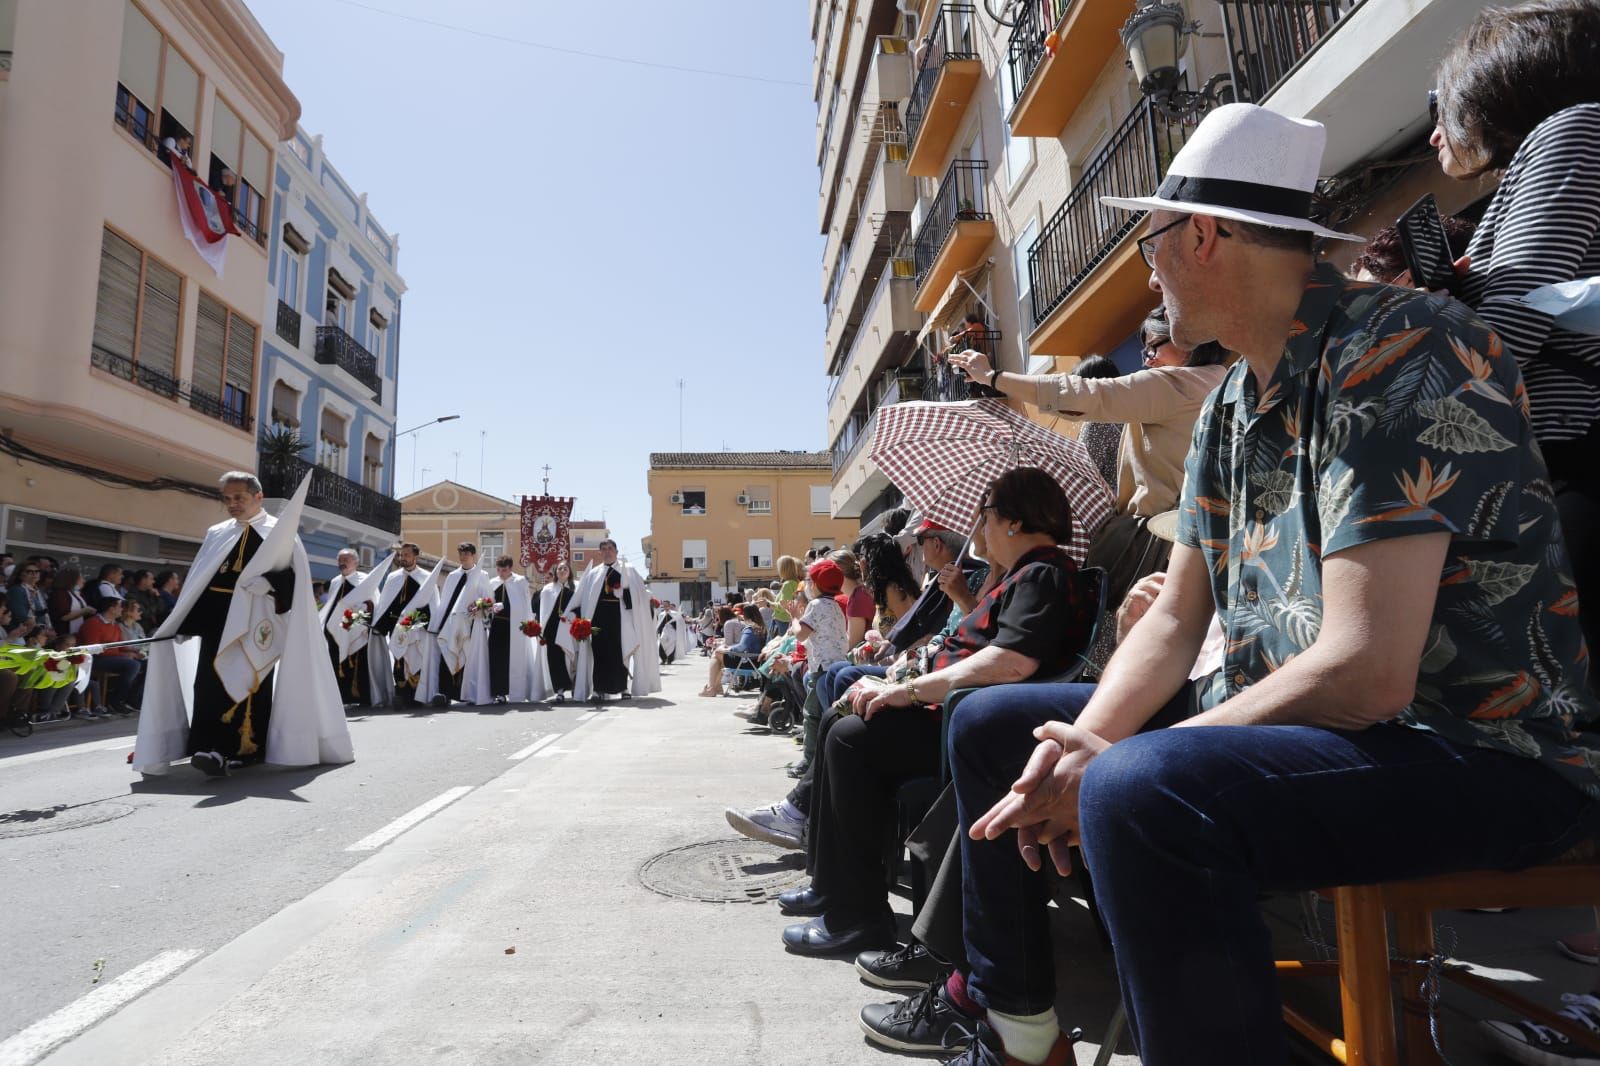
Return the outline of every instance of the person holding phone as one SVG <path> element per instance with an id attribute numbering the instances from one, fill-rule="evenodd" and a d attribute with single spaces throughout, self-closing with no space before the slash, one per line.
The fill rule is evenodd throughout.
<path id="1" fill-rule="evenodd" d="M 1465 180 L 1498 170 L 1502 180 L 1468 247 L 1459 294 L 1495 332 L 1522 369 L 1536 439 L 1547 464 L 1577 592 L 1582 627 L 1590 652 L 1590 688 L 1600 687 L 1600 673 L 1593 664 L 1600 645 L 1600 472 L 1593 460 L 1600 450 L 1600 337 L 1561 329 L 1549 316 L 1520 302 L 1530 291 L 1549 284 L 1600 275 L 1600 91 L 1600 5 L 1590 0 L 1533 0 L 1517 6 L 1484 10 L 1444 56 L 1430 103 L 1435 127 L 1430 139 L 1446 175 Z"/>

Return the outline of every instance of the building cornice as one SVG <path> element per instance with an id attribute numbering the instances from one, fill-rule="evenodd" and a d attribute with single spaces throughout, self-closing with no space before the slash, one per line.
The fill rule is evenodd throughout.
<path id="1" fill-rule="evenodd" d="M 174 6 L 181 12 L 189 15 L 215 46 L 219 58 L 231 62 L 244 83 L 242 87 L 256 90 L 269 118 L 275 123 L 272 133 L 279 142 L 292 136 L 301 113 L 301 104 L 282 77 L 283 55 L 272 42 L 241 0 L 179 0 Z"/>

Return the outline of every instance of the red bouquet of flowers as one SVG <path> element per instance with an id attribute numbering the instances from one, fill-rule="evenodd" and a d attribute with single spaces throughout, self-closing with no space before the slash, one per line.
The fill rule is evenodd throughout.
<path id="1" fill-rule="evenodd" d="M 570 634 L 576 641 L 583 641 L 589 639 L 594 631 L 591 621 L 581 617 L 574 620 L 570 626 Z"/>
<path id="2" fill-rule="evenodd" d="M 541 636 L 542 628 L 539 622 L 535 619 L 528 619 L 522 624 L 521 629 L 523 636 L 530 638 L 536 638 Z"/>

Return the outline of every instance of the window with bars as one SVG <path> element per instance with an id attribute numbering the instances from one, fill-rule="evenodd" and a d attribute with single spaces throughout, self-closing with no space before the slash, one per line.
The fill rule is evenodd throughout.
<path id="1" fill-rule="evenodd" d="M 254 380 L 258 327 L 203 290 L 198 302 L 193 365 L 191 376 L 191 406 L 218 419 L 243 428 L 247 427 Z"/>
<path id="2" fill-rule="evenodd" d="M 110 229 L 104 229 L 91 354 L 92 364 L 169 396 L 176 393 L 176 370 L 183 278 L 177 273 Z"/>
<path id="3" fill-rule="evenodd" d="M 265 142 L 254 134 L 219 94 L 215 98 L 208 184 L 229 202 L 233 210 L 235 223 L 241 232 L 264 246 L 267 242 L 265 198 L 270 178 L 271 156 Z"/>
<path id="4" fill-rule="evenodd" d="M 125 0 L 123 32 L 113 121 L 165 164 L 170 160 L 170 148 L 178 148 L 184 137 L 192 141 L 198 128 L 199 76 L 193 65 L 131 0 Z"/>

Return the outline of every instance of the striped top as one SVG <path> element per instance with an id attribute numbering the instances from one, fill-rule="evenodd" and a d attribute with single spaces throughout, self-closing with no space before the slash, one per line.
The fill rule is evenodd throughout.
<path id="1" fill-rule="evenodd" d="M 1519 146 L 1468 248 L 1472 266 L 1463 286 L 1463 297 L 1496 332 L 1521 366 L 1531 406 L 1535 436 L 1545 443 L 1581 438 L 1600 411 L 1600 388 L 1542 358 L 1552 353 L 1589 364 L 1600 374 L 1600 338 L 1552 327 L 1551 318 L 1516 301 L 1542 285 L 1600 275 L 1600 103 L 1570 106 L 1542 121 Z"/>

